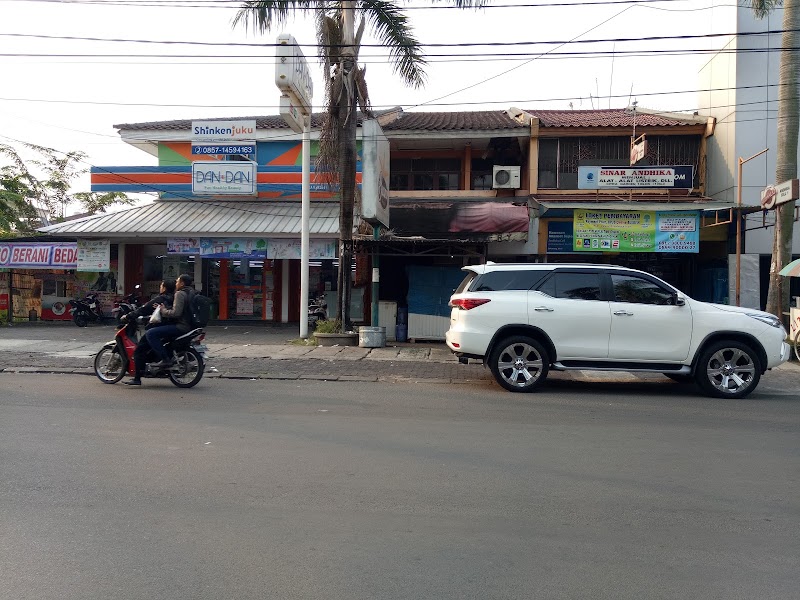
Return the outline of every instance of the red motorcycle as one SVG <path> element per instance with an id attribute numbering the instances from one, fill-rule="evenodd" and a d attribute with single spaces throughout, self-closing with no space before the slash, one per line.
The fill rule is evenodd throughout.
<path id="1" fill-rule="evenodd" d="M 206 332 L 201 328 L 196 328 L 174 339 L 164 343 L 164 350 L 175 359 L 175 363 L 166 367 L 154 367 L 151 363 L 159 362 L 160 358 L 150 349 L 147 358 L 146 372 L 140 375 L 144 378 L 169 378 L 174 385 L 181 388 L 191 388 L 201 380 L 204 372 L 203 342 Z M 103 383 L 110 384 L 117 383 L 127 374 L 133 377 L 135 373 L 133 354 L 138 342 L 140 325 L 147 320 L 147 316 L 125 323 L 116 331 L 114 339 L 103 346 L 94 358 L 94 369 L 97 376 Z"/>

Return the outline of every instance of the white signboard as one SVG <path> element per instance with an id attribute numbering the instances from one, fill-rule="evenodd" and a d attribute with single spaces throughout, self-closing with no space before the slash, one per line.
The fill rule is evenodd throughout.
<path id="1" fill-rule="evenodd" d="M 362 130 L 363 134 L 362 203 L 362 218 L 371 223 L 379 223 L 389 227 L 389 189 L 390 167 L 390 153 L 389 142 L 376 120 L 370 119 L 363 122 Z"/>
<path id="2" fill-rule="evenodd" d="M 783 204 L 790 201 L 798 199 L 799 195 L 800 187 L 797 179 L 792 179 L 777 185 L 771 185 L 761 192 L 761 205 L 763 209 L 769 209 L 773 208 L 777 205 Z"/>
<path id="3" fill-rule="evenodd" d="M 197 161 L 192 163 L 192 193 L 199 195 L 257 195 L 257 168 L 255 162 L 241 161 Z"/>
<path id="4" fill-rule="evenodd" d="M 194 141 L 245 141 L 254 139 L 256 132 L 256 120 L 249 120 L 201 121 L 192 121 L 191 138 Z"/>
<path id="5" fill-rule="evenodd" d="M 611 189 L 638 187 L 673 187 L 675 180 L 675 169 L 663 167 L 651 168 L 617 167 L 603 167 L 598 170 L 597 183 L 598 188 L 613 188 Z"/>
<path id="6" fill-rule="evenodd" d="M 301 239 L 276 239 L 274 240 L 269 240 L 267 246 L 267 258 L 274 260 L 281 259 L 301 259 Z M 309 255 L 309 259 L 334 259 L 336 256 L 337 240 L 310 240 Z"/>
<path id="7" fill-rule="evenodd" d="M 110 270 L 110 240 L 87 240 L 77 239 L 77 263 L 76 270 L 86 272 L 104 272 Z"/>
<path id="8" fill-rule="evenodd" d="M 286 34 L 281 34 L 277 39 L 275 83 L 282 92 L 291 97 L 305 114 L 310 114 L 312 110 L 313 83 L 309 68 L 302 51 L 293 36 Z"/>
<path id="9" fill-rule="evenodd" d="M 279 113 L 284 119 L 288 126 L 296 133 L 302 133 L 304 129 L 304 125 L 303 122 L 305 118 L 290 96 L 286 95 L 282 95 L 280 98 L 280 104 Z"/>

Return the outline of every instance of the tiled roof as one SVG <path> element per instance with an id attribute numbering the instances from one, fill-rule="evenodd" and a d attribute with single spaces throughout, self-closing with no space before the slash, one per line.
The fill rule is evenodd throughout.
<path id="1" fill-rule="evenodd" d="M 383 131 L 457 131 L 526 129 L 527 125 L 511 117 L 506 110 L 438 112 L 406 112 L 396 108 L 374 113 L 378 117 L 385 116 L 381 119 Z M 633 115 L 625 109 L 587 110 L 536 110 L 525 110 L 525 112 L 539 118 L 541 127 L 633 127 Z M 704 122 L 704 118 L 670 113 L 664 115 L 641 110 L 636 113 L 636 126 L 669 126 L 696 125 Z M 127 130 L 176 131 L 191 129 L 192 119 L 120 124 L 114 125 L 116 129 Z M 212 120 L 255 120 L 258 129 L 287 129 L 288 125 L 280 115 L 216 118 Z M 325 113 L 312 113 L 311 126 L 317 128 L 322 126 Z M 362 123 L 364 115 L 358 112 L 358 124 Z M 396 113 L 397 117 L 391 120 L 391 113 Z"/>
<path id="2" fill-rule="evenodd" d="M 540 126 L 547 127 L 633 127 L 633 114 L 626 109 L 574 110 L 531 110 L 525 109 L 525 112 L 540 119 Z M 653 114 L 649 112 L 636 111 L 636 126 L 671 126 L 696 125 L 702 122 L 700 118 L 673 114 L 666 116 Z"/>
<path id="3" fill-rule="evenodd" d="M 514 120 L 504 111 L 474 111 L 470 112 L 403 112 L 397 119 L 382 126 L 385 131 L 408 130 L 447 131 L 494 130 L 526 129 L 527 126 Z"/>
<path id="4" fill-rule="evenodd" d="M 124 130 L 176 131 L 185 130 L 190 130 L 193 119 L 182 119 L 180 120 L 117 124 L 113 126 L 117 129 Z M 288 125 L 280 115 L 269 115 L 271 116 L 229 117 L 223 117 L 211 119 L 194 119 L 198 121 L 205 120 L 226 121 L 255 120 L 257 129 L 288 129 Z M 317 128 L 322 126 L 325 113 L 313 113 L 311 119 L 311 128 Z M 363 115 L 359 112 L 358 117 L 359 125 L 363 120 Z"/>

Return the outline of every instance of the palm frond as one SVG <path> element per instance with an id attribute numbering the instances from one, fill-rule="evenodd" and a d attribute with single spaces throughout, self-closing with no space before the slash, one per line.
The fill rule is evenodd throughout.
<path id="1" fill-rule="evenodd" d="M 420 44 L 414 36 L 408 17 L 403 13 L 402 8 L 395 3 L 387 0 L 365 0 L 359 3 L 359 10 L 363 16 L 369 23 L 377 40 L 386 45 L 392 58 L 392 64 L 395 71 L 404 81 L 408 85 L 415 87 L 421 87 L 425 82 L 425 73 L 424 68 L 426 64 Z"/>
<path id="2" fill-rule="evenodd" d="M 264 33 L 270 30 L 276 25 L 286 24 L 289 16 L 296 12 L 306 13 L 318 11 L 314 10 L 321 5 L 324 6 L 325 2 L 321 2 L 317 0 L 245 0 L 231 22 L 234 27 L 241 23 L 247 29 L 252 28 L 254 32 Z"/>
<path id="3" fill-rule="evenodd" d="M 459 9 L 470 9 L 472 8 L 477 9 L 482 8 L 488 4 L 487 0 L 443 0 L 448 3 Z M 442 1 L 442 0 L 432 0 L 432 3 L 436 3 Z"/>
<path id="4" fill-rule="evenodd" d="M 751 0 L 751 7 L 756 18 L 763 19 L 777 7 L 783 5 L 783 0 Z"/>

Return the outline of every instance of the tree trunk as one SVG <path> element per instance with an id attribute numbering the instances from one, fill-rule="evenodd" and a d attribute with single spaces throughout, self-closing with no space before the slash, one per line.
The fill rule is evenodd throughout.
<path id="1" fill-rule="evenodd" d="M 797 177 L 798 132 L 800 128 L 800 100 L 798 96 L 798 80 L 800 69 L 800 31 L 800 15 L 797 10 L 798 0 L 784 0 L 783 7 L 784 12 L 783 20 L 782 51 L 780 56 L 779 101 L 777 127 L 777 146 L 775 183 L 778 184 Z M 776 207 L 776 223 L 770 272 L 769 290 L 767 300 L 767 311 L 783 319 L 783 310 L 788 310 L 789 302 L 789 288 L 788 281 L 777 273 L 791 260 L 795 201 Z"/>
<path id="2" fill-rule="evenodd" d="M 356 65 L 354 30 L 354 3 L 345 1 L 343 5 L 343 55 L 341 69 L 343 80 L 342 96 L 339 101 L 339 125 L 342 129 L 338 135 L 339 157 L 339 180 L 340 184 L 339 239 L 338 302 L 338 317 L 342 324 L 343 331 L 349 331 L 351 327 L 350 303 L 352 282 L 351 271 L 353 256 L 352 236 L 356 186 L 357 152 L 356 144 L 357 128 L 357 102 L 354 76 Z"/>

